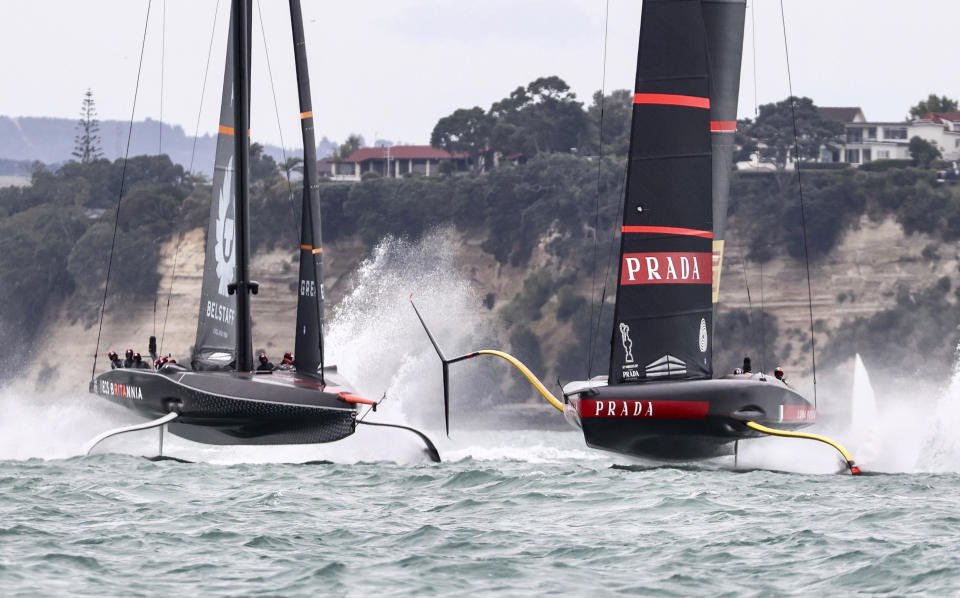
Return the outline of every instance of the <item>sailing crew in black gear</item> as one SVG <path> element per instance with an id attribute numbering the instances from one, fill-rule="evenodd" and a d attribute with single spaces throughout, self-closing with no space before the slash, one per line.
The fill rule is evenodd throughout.
<path id="1" fill-rule="evenodd" d="M 752 374 L 751 364 L 751 360 L 748 356 L 744 356 L 742 369 L 744 374 Z"/>
<path id="2" fill-rule="evenodd" d="M 125 355 L 125 359 L 123 363 L 123 368 L 133 368 L 137 367 L 134 361 L 134 352 L 131 348 L 127 348 Z"/>
<path id="3" fill-rule="evenodd" d="M 117 353 L 111 350 L 108 354 L 108 356 L 111 362 L 111 369 L 123 368 L 123 364 L 120 362 L 119 357 Z"/>
<path id="4" fill-rule="evenodd" d="M 257 368 L 257 371 L 274 371 L 275 367 L 268 359 L 266 353 L 261 351 L 259 357 L 260 364 Z"/>
<path id="5" fill-rule="evenodd" d="M 133 359 L 135 368 L 146 369 L 150 368 L 148 364 L 142 360 L 141 354 L 137 352 L 138 353 L 134 353 Z"/>

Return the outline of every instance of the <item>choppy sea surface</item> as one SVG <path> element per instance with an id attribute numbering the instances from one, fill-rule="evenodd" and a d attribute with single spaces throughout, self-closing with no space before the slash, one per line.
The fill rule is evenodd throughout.
<path id="1" fill-rule="evenodd" d="M 497 395 L 510 372 L 484 363 L 461 368 L 454 376 L 454 435 L 448 441 L 440 431 L 440 365 L 406 301 L 411 288 L 439 340 L 451 354 L 499 345 L 470 285 L 458 277 L 442 237 L 415 246 L 387 242 L 358 273 L 354 292 L 341 303 L 326 336 L 332 360 L 364 396 L 389 396 L 376 416 L 424 429 L 437 443 L 444 463 L 428 463 L 417 440 L 408 433 L 365 427 L 343 442 L 308 447 L 206 447 L 167 436 L 163 453 L 189 462 L 147 460 L 157 454 L 157 431 L 145 431 L 106 440 L 91 457 L 82 456 L 84 444 L 101 431 L 140 420 L 92 395 L 63 396 L 8 389 L 0 392 L 0 596 L 538 596 L 542 595 L 603 596 L 960 595 L 960 369 L 943 396 L 923 396 L 911 387 L 896 402 L 878 408 L 863 365 L 858 362 L 853 385 L 834 396 L 848 414 L 815 429 L 845 443 L 868 474 L 854 477 L 842 472 L 835 452 L 824 445 L 779 437 L 743 442 L 737 464 L 730 458 L 685 465 L 650 464 L 588 449 L 577 431 L 527 430 L 508 414 L 486 431 L 467 431 L 469 402 Z"/>
<path id="2" fill-rule="evenodd" d="M 830 593 L 960 595 L 960 475 L 953 473 L 835 474 L 829 457 L 822 473 L 794 473 L 751 468 L 734 470 L 731 462 L 654 467 L 587 450 L 578 434 L 566 432 L 466 433 L 466 444 L 440 443 L 446 462 L 434 465 L 418 458 L 413 441 L 394 439 L 406 462 L 242 462 L 254 453 L 217 453 L 171 441 L 167 447 L 178 456 L 210 459 L 205 462 L 154 461 L 126 454 L 0 461 L 0 585 L 3 595 L 245 596 L 386 595 L 561 595 L 764 596 Z M 296 455 L 274 452 L 273 458 L 313 456 L 308 448 Z M 155 441 L 153 434 L 138 438 L 145 445 Z"/>

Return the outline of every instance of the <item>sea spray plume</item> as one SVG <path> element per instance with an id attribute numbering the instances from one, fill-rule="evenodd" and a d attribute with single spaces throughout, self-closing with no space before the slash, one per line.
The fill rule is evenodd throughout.
<path id="1" fill-rule="evenodd" d="M 462 243 L 451 229 L 440 229 L 415 242 L 388 237 L 381 241 L 355 274 L 352 290 L 335 309 L 328 330 L 328 347 L 332 347 L 326 363 L 336 364 L 347 377 L 356 381 L 358 394 L 378 399 L 386 393 L 387 401 L 398 403 L 406 421 L 412 425 L 442 430 L 442 384 L 436 356 L 409 306 L 408 298 L 411 293 L 436 322 L 437 329 L 453 351 L 498 343 L 490 316 L 482 306 L 475 290 L 456 264 L 456 249 Z M 484 366 L 457 379 L 454 406 L 456 413 L 467 414 L 492 405 L 496 401 L 502 376 L 489 367 Z M 384 409 L 376 415 L 377 420 L 396 409 Z"/>

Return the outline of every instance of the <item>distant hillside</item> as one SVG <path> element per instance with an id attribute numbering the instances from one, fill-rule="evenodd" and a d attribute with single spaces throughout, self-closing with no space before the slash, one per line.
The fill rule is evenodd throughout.
<path id="1" fill-rule="evenodd" d="M 6 166 L 11 161 L 28 163 L 38 161 L 48 164 L 58 164 L 72 159 L 77 121 L 72 119 L 39 117 L 16 117 L 0 116 L 0 167 Z M 162 151 L 170 156 L 173 162 L 189 168 L 194 138 L 180 126 L 162 124 Z M 148 119 L 134 123 L 130 152 L 130 156 L 158 154 L 161 127 L 160 122 Z M 112 160 L 123 156 L 128 134 L 128 122 L 109 120 L 100 122 L 100 133 L 104 157 Z M 216 140 L 214 136 L 207 134 L 197 139 L 193 168 L 195 172 L 211 173 Z M 324 157 L 331 154 L 337 145 L 325 137 L 318 142 L 317 157 Z M 277 146 L 265 145 L 265 153 L 282 163 L 282 150 Z M 287 156 L 302 156 L 302 149 L 287 150 Z M 15 172 L 0 171 L 0 174 L 30 174 L 19 170 Z"/>

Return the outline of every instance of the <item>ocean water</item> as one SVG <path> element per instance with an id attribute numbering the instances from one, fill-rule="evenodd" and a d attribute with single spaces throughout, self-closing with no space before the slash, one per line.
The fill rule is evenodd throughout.
<path id="1" fill-rule="evenodd" d="M 844 474 L 834 450 L 821 444 L 775 437 L 742 443 L 740 457 L 690 464 L 652 464 L 588 449 L 574 430 L 520 429 L 507 411 L 498 422 L 493 404 L 511 373 L 497 364 L 478 363 L 454 372 L 454 434 L 448 440 L 441 432 L 439 363 L 406 303 L 411 288 L 442 345 L 452 354 L 498 343 L 483 315 L 473 289 L 455 276 L 442 234 L 416 246 L 389 241 L 358 271 L 355 292 L 335 310 L 327 339 L 332 358 L 365 396 L 388 396 L 376 419 L 420 426 L 436 441 L 444 463 L 430 464 L 412 434 L 370 427 L 337 444 L 301 447 L 207 447 L 167 436 L 164 454 L 191 462 L 148 460 L 158 452 L 156 430 L 107 439 L 92 456 L 82 456 L 85 442 L 103 430 L 138 421 L 123 410 L 88 394 L 44 395 L 11 387 L 0 393 L 0 596 L 359 596 L 380 595 L 613 596 L 960 595 L 960 447 L 955 430 L 960 420 L 960 377 L 919 411 L 907 390 L 902 403 L 878 405 L 862 362 L 855 366 L 853 387 L 837 394 L 854 419 L 828 418 L 818 430 L 848 445 L 867 475 Z M 483 411 L 489 431 L 469 424 Z M 561 417 L 544 405 L 546 417 Z"/>
<path id="2" fill-rule="evenodd" d="M 682 466 L 657 466 L 635 463 L 586 449 L 577 433 L 549 432 L 473 433 L 464 445 L 440 444 L 446 463 L 432 464 L 420 460 L 357 462 L 347 453 L 343 462 L 244 463 L 242 455 L 229 454 L 205 463 L 155 462 L 137 456 L 110 454 L 47 460 L 0 460 L 0 594 L 7 596 L 62 595 L 172 596 L 459 595 L 545 595 L 769 596 L 822 594 L 960 595 L 960 475 L 955 473 L 817 474 L 733 468 L 729 462 Z M 188 448 L 173 441 L 171 452 L 192 457 Z M 310 449 L 301 449 L 300 459 L 312 457 Z"/>

